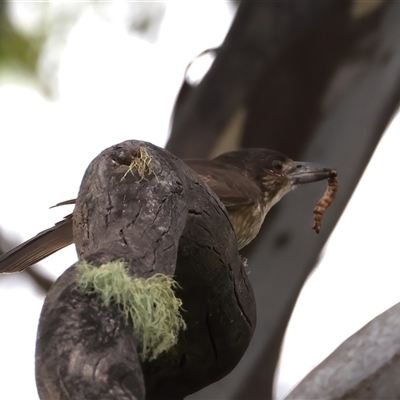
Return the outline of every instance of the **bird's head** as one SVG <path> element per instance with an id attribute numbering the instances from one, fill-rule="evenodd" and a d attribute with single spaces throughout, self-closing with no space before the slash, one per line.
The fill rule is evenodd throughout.
<path id="1" fill-rule="evenodd" d="M 241 150 L 225 153 L 215 159 L 231 165 L 239 170 L 244 175 L 259 186 L 264 196 L 264 201 L 268 210 L 284 196 L 299 185 L 327 179 L 331 176 L 332 169 L 315 163 L 294 161 L 283 154 L 273 150 L 265 149 L 241 149 Z"/>

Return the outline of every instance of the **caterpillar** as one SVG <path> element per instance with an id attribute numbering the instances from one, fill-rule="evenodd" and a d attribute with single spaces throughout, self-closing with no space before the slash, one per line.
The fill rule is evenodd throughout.
<path id="1" fill-rule="evenodd" d="M 312 227 L 318 234 L 321 228 L 323 216 L 327 209 L 332 203 L 336 195 L 338 188 L 337 170 L 332 170 L 328 179 L 328 186 L 324 194 L 321 198 L 316 205 L 314 209 L 314 226 Z"/>

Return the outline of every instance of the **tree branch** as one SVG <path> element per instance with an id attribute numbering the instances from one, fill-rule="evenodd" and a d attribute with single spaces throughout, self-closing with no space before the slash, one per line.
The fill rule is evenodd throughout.
<path id="1" fill-rule="evenodd" d="M 197 175 L 180 160 L 166 151 L 144 142 L 128 141 L 103 151 L 90 165 L 83 179 L 74 214 L 74 238 L 80 257 L 96 267 L 121 259 L 128 265 L 128 274 L 135 278 L 148 278 L 158 273 L 173 276 L 179 285 L 176 295 L 183 303 L 182 314 L 188 329 L 180 332 L 177 344 L 153 360 L 139 361 L 140 339 L 136 325 L 126 322 L 120 311 L 121 304 L 116 300 L 110 308 L 101 303 L 99 296 L 82 294 L 77 288 L 78 276 L 75 265 L 67 270 L 55 283 L 47 296 L 40 320 L 37 346 L 36 365 L 39 392 L 43 400 L 71 398 L 78 399 L 101 398 L 142 399 L 179 399 L 219 379 L 231 371 L 241 358 L 249 343 L 255 326 L 255 306 L 252 290 L 237 250 L 236 239 L 224 207 Z"/>

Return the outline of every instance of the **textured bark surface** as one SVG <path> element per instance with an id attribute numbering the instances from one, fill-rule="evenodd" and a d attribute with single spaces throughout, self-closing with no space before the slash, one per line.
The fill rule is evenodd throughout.
<path id="1" fill-rule="evenodd" d="M 374 319 L 344 342 L 325 360 L 305 377 L 303 381 L 287 396 L 285 400 L 306 399 L 325 399 L 329 400 L 338 399 L 344 400 L 353 399 L 400 399 L 400 304 L 397 304 Z"/>
<path id="2" fill-rule="evenodd" d="M 39 395 L 42 400 L 86 399 L 90 400 L 101 399 L 145 399 L 145 392 L 142 373 L 138 358 L 132 327 L 126 324 L 117 307 L 103 307 L 96 296 L 82 296 L 76 289 L 76 270 L 72 266 L 54 284 L 45 301 L 40 319 L 36 353 L 36 375 Z"/>
<path id="3" fill-rule="evenodd" d="M 103 151 L 90 165 L 83 179 L 74 214 L 74 236 L 79 256 L 97 266 L 115 260 L 124 259 L 132 276 L 147 277 L 159 272 L 174 276 L 180 286 L 177 295 L 183 302 L 183 315 L 188 329 L 182 332 L 177 345 L 154 360 L 140 365 L 137 354 L 133 327 L 126 324 L 117 307 L 103 307 L 96 296 L 85 296 L 76 291 L 76 274 L 74 266 L 66 271 L 57 281 L 47 296 L 40 320 L 37 345 L 36 368 L 39 391 L 42 399 L 133 399 L 154 398 L 179 399 L 219 379 L 231 371 L 239 361 L 248 345 L 255 327 L 255 306 L 252 290 L 237 250 L 236 239 L 225 210 L 217 198 L 193 171 L 180 160 L 166 151 L 144 142 L 128 141 Z M 130 164 L 140 153 L 140 148 L 145 149 L 151 161 L 140 177 L 135 168 L 126 174 Z"/>
<path id="4" fill-rule="evenodd" d="M 241 2 L 234 21 L 224 42 L 218 50 L 217 58 L 200 84 L 175 110 L 175 118 L 167 148 L 175 154 L 184 158 L 209 157 L 213 148 L 235 113 L 248 102 L 252 94 L 259 86 L 263 73 L 278 61 L 279 57 L 312 32 L 316 26 L 320 25 L 326 16 L 335 6 L 335 2 L 317 2 L 307 1 L 287 3 L 283 2 Z"/>

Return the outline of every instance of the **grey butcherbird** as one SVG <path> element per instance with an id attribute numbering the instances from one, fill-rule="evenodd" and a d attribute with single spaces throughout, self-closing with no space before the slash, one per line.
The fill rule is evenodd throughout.
<path id="1" fill-rule="evenodd" d="M 314 163 L 302 162 L 297 162 L 278 152 L 267 149 L 243 149 L 222 154 L 212 160 L 200 159 L 185 160 L 186 164 L 194 170 L 210 187 L 217 195 L 226 208 L 236 234 L 239 250 L 250 243 L 257 235 L 268 211 L 288 193 L 298 185 L 328 179 L 331 175 L 332 169 Z M 74 242 L 73 234 L 72 213 L 54 226 L 40 233 L 36 236 L 0 256 L 0 273 L 9 273 L 21 271 L 64 247 Z M 70 200 L 57 205 L 74 204 L 76 200 Z"/>

